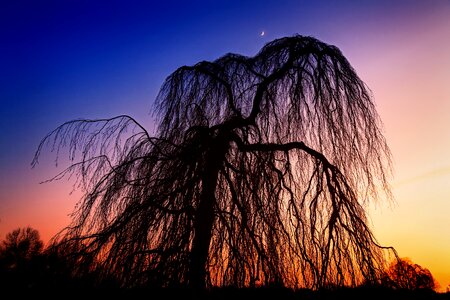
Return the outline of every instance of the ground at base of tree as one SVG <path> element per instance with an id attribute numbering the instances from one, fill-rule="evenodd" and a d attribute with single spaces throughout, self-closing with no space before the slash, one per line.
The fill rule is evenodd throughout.
<path id="1" fill-rule="evenodd" d="M 406 290 L 395 290 L 384 288 L 368 288 L 364 287 L 354 288 L 349 288 L 327 289 L 316 291 L 305 289 L 295 291 L 283 288 L 249 288 L 241 289 L 229 287 L 198 291 L 187 289 L 122 289 L 108 288 L 66 290 L 50 289 L 52 290 L 32 289 L 19 291 L 35 296 L 44 295 L 48 298 L 65 296 L 72 297 L 105 298 L 116 299 L 141 299 L 144 297 L 148 299 L 223 299 L 231 300 L 244 299 L 265 299 L 288 300 L 294 299 L 305 300 L 317 300 L 340 299 L 352 300 L 361 299 L 400 300 L 450 300 L 450 292 L 444 293 L 438 293 L 431 290 L 420 290 L 416 291 Z"/>

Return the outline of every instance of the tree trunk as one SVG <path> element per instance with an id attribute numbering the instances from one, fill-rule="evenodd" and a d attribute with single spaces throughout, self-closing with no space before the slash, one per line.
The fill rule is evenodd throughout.
<path id="1" fill-rule="evenodd" d="M 214 207 L 216 202 L 215 193 L 219 171 L 224 159 L 228 147 L 219 134 L 218 136 L 212 139 L 210 146 L 207 151 L 205 159 L 206 162 L 204 172 L 202 176 L 202 192 L 200 198 L 199 204 L 195 213 L 194 236 L 190 257 L 189 286 L 195 289 L 202 289 L 206 288 L 206 275 L 207 273 L 206 266 L 214 221 L 215 217 L 214 212 Z"/>

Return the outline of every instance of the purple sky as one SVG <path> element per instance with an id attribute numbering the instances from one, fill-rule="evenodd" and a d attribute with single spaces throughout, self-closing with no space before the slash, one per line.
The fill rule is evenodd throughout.
<path id="1" fill-rule="evenodd" d="M 41 231 L 43 239 L 47 240 L 68 222 L 68 216 L 79 194 L 69 195 L 73 181 L 38 184 L 59 172 L 53 163 L 54 155 L 47 153 L 38 167 L 32 170 L 30 164 L 40 140 L 50 131 L 65 121 L 80 118 L 102 118 L 129 113 L 150 130 L 153 125 L 150 113 L 151 105 L 165 77 L 181 65 L 191 65 L 202 60 L 213 60 L 229 52 L 252 56 L 266 43 L 276 38 L 297 34 L 310 35 L 339 47 L 374 94 L 376 104 L 386 128 L 386 136 L 393 153 L 394 164 L 393 191 L 397 203 L 372 208 L 374 230 L 380 241 L 396 247 L 404 255 L 430 269 L 444 287 L 450 283 L 450 241 L 448 237 L 450 202 L 449 176 L 450 172 L 450 83 L 450 1 L 371 1 L 170 1 L 83 1 L 79 0 L 31 1 L 0 1 L 0 96 L 2 111 L 0 122 L 2 130 L 0 141 L 0 238 L 16 227 L 30 225 Z"/>

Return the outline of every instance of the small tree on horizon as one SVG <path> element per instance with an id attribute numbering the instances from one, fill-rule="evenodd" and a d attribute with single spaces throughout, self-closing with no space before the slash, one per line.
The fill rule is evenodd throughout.
<path id="1" fill-rule="evenodd" d="M 42 276 L 41 270 L 43 271 L 42 265 L 43 243 L 37 230 L 30 227 L 18 228 L 8 233 L 5 238 L 0 244 L 0 289 L 5 293 L 8 291 L 17 291 L 18 289 L 34 287 L 37 285 Z"/>
<path id="2" fill-rule="evenodd" d="M 197 288 L 231 285 L 238 287 L 275 284 L 291 287 L 319 288 L 329 285 L 356 285 L 364 280 L 377 281 L 386 268 L 386 257 L 394 250 L 379 246 L 368 225 L 364 205 L 377 199 L 379 191 L 390 197 L 386 174 L 389 170 L 390 152 L 381 131 L 381 123 L 368 90 L 339 49 L 313 38 L 298 35 L 275 40 L 265 45 L 255 57 L 228 54 L 214 61 L 179 68 L 166 79 L 157 98 L 155 111 L 159 125 L 154 137 L 132 117 L 123 115 L 108 119 L 68 121 L 48 134 L 39 145 L 32 165 L 37 165 L 43 147 L 49 145 L 58 153 L 67 146 L 72 164 L 54 180 L 75 172 L 86 191 L 74 212 L 72 224 L 56 239 L 81 246 L 74 246 L 82 257 L 95 257 L 84 262 L 86 272 L 98 265 L 106 276 L 113 276 L 125 286 L 187 286 Z"/>
<path id="3" fill-rule="evenodd" d="M 18 228 L 8 233 L 5 238 L 0 245 L 0 257 L 8 264 L 7 268 L 14 268 L 23 261 L 28 261 L 37 256 L 42 252 L 44 245 L 37 230 L 32 228 L 28 226 L 23 228 Z"/>
<path id="4" fill-rule="evenodd" d="M 414 263 L 408 258 L 400 258 L 393 261 L 387 270 L 385 279 L 383 280 L 383 284 L 391 288 L 413 290 L 413 291 L 422 289 L 433 290 L 438 288 L 438 284 L 435 280 L 430 271 L 426 268 Z"/>

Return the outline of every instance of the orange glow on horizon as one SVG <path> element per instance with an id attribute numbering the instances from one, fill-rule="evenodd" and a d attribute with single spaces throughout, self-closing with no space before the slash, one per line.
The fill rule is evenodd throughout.
<path id="1" fill-rule="evenodd" d="M 392 190 L 394 197 L 394 203 L 381 202 L 369 204 L 368 216 L 375 236 L 381 245 L 394 247 L 401 257 L 409 257 L 413 262 L 429 270 L 440 285 L 439 291 L 444 292 L 450 285 L 450 241 L 449 237 L 450 219 L 450 60 L 450 4 L 445 9 L 431 11 L 426 14 L 388 22 L 363 22 L 358 27 L 344 19 L 336 18 L 336 26 L 329 28 L 311 27 L 317 31 L 305 32 L 340 48 L 356 71 L 372 91 L 377 109 L 384 124 L 385 136 L 392 152 L 393 166 Z M 38 183 L 58 173 L 49 159 L 31 171 L 29 161 L 17 163 L 16 169 L 10 171 L 10 177 L 1 178 L 0 187 L 2 198 L 0 204 L 0 241 L 9 232 L 19 227 L 31 226 L 39 231 L 42 239 L 46 243 L 58 232 L 70 223 L 69 217 L 81 195 L 78 190 L 71 194 L 73 181 L 62 180 L 43 184 Z M 264 38 L 274 35 L 276 31 L 267 27 Z M 27 158 L 31 161 L 35 149 L 28 149 Z M 99 109 L 91 114 L 101 117 L 103 112 Z M 129 109 L 126 98 L 121 107 Z M 142 103 L 146 105 L 153 99 L 146 99 Z M 295 26 L 296 31 L 300 31 L 305 27 Z M 151 80 L 160 78 L 152 73 Z M 140 108 L 146 112 L 150 109 L 145 106 Z M 176 55 L 168 51 L 167 56 Z M 168 62 L 164 67 L 171 66 Z M 144 68 L 152 69 L 151 65 Z"/>

